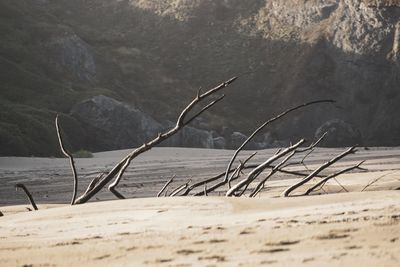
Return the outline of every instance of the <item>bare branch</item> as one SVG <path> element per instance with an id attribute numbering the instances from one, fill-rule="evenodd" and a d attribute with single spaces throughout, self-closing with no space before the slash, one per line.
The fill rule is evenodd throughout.
<path id="1" fill-rule="evenodd" d="M 247 162 L 257 154 L 257 152 L 255 152 L 252 154 L 247 158 L 246 159 L 243 163 L 241 161 L 238 167 L 236 169 L 231 175 L 228 179 L 228 188 L 231 188 L 231 184 L 232 178 L 236 175 L 240 175 L 240 173 L 244 167 Z"/>
<path id="2" fill-rule="evenodd" d="M 344 157 L 350 154 L 352 154 L 356 152 L 356 148 L 355 146 L 348 149 L 341 154 L 327 162 L 323 164 L 306 177 L 297 183 L 293 185 L 288 188 L 283 192 L 283 196 L 288 197 L 292 191 L 293 191 L 299 187 L 306 183 L 312 179 L 318 174 L 325 169 Z"/>
<path id="3" fill-rule="evenodd" d="M 94 188 L 94 187 L 98 182 L 98 181 L 104 177 L 105 173 L 101 173 L 101 174 L 93 179 L 89 184 L 85 192 L 86 193 Z"/>
<path id="4" fill-rule="evenodd" d="M 321 180 L 316 184 L 308 189 L 304 194 L 304 195 L 308 195 L 315 190 L 320 187 L 323 187 L 325 183 L 331 179 L 336 177 L 347 172 L 351 171 L 355 169 L 360 169 L 360 165 L 364 163 L 366 161 L 363 161 L 358 164 L 354 166 L 344 169 L 328 176 L 325 178 Z"/>
<path id="5" fill-rule="evenodd" d="M 116 178 L 113 183 L 109 185 L 108 189 L 118 198 L 121 199 L 125 199 L 125 197 L 114 188 L 119 184 L 119 183 L 126 169 L 129 165 L 129 161 L 127 159 L 124 164 L 122 166 Z"/>
<path id="6" fill-rule="evenodd" d="M 185 121 L 188 114 L 199 102 L 208 97 L 218 92 L 232 83 L 238 78 L 234 77 L 230 79 L 211 89 L 206 92 L 201 94 L 201 92 L 184 108 L 182 112 L 179 116 L 176 123 L 175 127 L 164 133 L 159 135 L 154 139 L 135 149 L 126 156 L 118 163 L 114 167 L 106 176 L 102 179 L 89 191 L 76 199 L 75 204 L 81 204 L 86 202 L 90 199 L 96 194 L 108 183 L 118 174 L 116 182 L 117 184 L 121 177 L 118 178 L 118 176 L 122 176 L 124 171 L 131 161 L 139 155 L 149 150 L 153 147 L 157 145 L 178 132 L 180 130 L 188 123 L 222 99 L 223 97 L 218 98 L 206 106 L 199 112 L 192 116 L 192 117 Z"/>
<path id="7" fill-rule="evenodd" d="M 293 151 L 286 157 L 277 165 L 273 168 L 267 176 L 261 181 L 259 183 L 249 196 L 251 197 L 255 197 L 261 190 L 264 186 L 267 180 L 275 174 L 282 166 L 296 154 L 296 151 Z"/>
<path id="8" fill-rule="evenodd" d="M 69 158 L 71 167 L 73 174 L 74 185 L 73 188 L 73 195 L 71 201 L 71 205 L 75 205 L 74 204 L 76 198 L 78 185 L 78 179 L 75 166 L 74 159 L 71 153 L 68 152 L 65 148 L 63 141 L 62 136 L 60 132 L 60 128 L 58 120 L 59 117 L 57 113 L 55 121 L 57 134 L 59 142 L 60 147 L 62 152 L 65 156 Z"/>
<path id="9" fill-rule="evenodd" d="M 191 181 L 191 179 L 189 179 L 186 183 L 180 186 L 174 190 L 172 192 L 169 196 L 172 197 L 176 196 L 178 194 L 184 190 L 184 189 L 188 187 L 188 186 Z"/>
<path id="10" fill-rule="evenodd" d="M 282 157 L 298 148 L 299 146 L 305 142 L 305 141 L 306 140 L 302 139 L 294 145 L 291 146 L 283 150 L 277 154 L 271 157 L 254 169 L 249 173 L 246 179 L 244 179 L 227 191 L 226 196 L 233 196 L 235 192 L 245 186 L 247 187 L 253 180 L 257 178 L 258 175 L 268 167 L 275 161 Z"/>
<path id="11" fill-rule="evenodd" d="M 317 100 L 319 101 L 314 101 L 306 103 L 303 104 L 292 108 L 285 111 L 273 118 L 272 118 L 265 122 L 254 131 L 242 144 L 234 153 L 227 167 L 225 175 L 225 180 L 228 180 L 228 174 L 231 168 L 233 163 L 240 152 L 253 138 L 253 137 L 265 127 L 271 123 L 277 120 L 294 111 L 305 107 L 311 105 L 321 103 L 333 103 L 336 101 L 332 100 Z"/>
<path id="12" fill-rule="evenodd" d="M 20 183 L 19 183 L 15 185 L 16 190 L 18 191 L 18 188 L 24 189 L 23 190 L 27 196 L 30 203 L 34 209 L 34 210 L 38 210 L 38 209 L 32 196 L 24 184 Z"/>
<path id="13" fill-rule="evenodd" d="M 170 180 L 169 179 L 166 183 L 159 192 L 158 191 L 157 197 L 160 197 L 161 195 L 164 191 L 169 185 L 171 183 L 172 183 L 175 177 L 175 175 L 173 175 Z"/>

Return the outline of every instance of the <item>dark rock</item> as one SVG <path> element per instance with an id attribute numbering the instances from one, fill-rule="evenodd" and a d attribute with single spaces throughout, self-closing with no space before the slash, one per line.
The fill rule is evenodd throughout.
<path id="1" fill-rule="evenodd" d="M 161 124 L 145 113 L 133 107 L 106 96 L 100 95 L 75 105 L 71 111 L 72 116 L 89 126 L 99 129 L 107 133 L 106 137 L 115 149 L 125 148 L 139 146 L 157 136 L 158 133 L 171 129 L 176 125 L 168 120 Z M 197 129 L 193 127 L 187 126 L 170 138 L 164 141 L 161 146 L 191 147 L 210 148 L 214 148 L 213 134 L 209 131 Z"/>
<path id="2" fill-rule="evenodd" d="M 162 125 L 143 112 L 130 106 L 120 102 L 112 98 L 100 95 L 80 103 L 74 106 L 71 111 L 71 115 L 90 126 L 101 129 L 109 134 L 110 141 L 115 149 L 131 147 L 140 145 L 151 138 L 155 137 L 162 128 Z"/>
<path id="3" fill-rule="evenodd" d="M 352 146 L 357 145 L 362 145 L 362 138 L 360 132 L 356 129 L 350 124 L 338 119 L 334 119 L 329 121 L 328 121 L 322 125 L 316 130 L 315 137 L 317 139 L 321 137 L 327 131 L 327 135 L 324 139 L 320 144 L 321 146 L 334 147 Z"/>
<path id="4" fill-rule="evenodd" d="M 213 139 L 214 147 L 214 148 L 219 149 L 225 149 L 227 144 L 225 143 L 227 143 L 224 137 L 217 137 Z"/>
<path id="5" fill-rule="evenodd" d="M 245 135 L 239 132 L 233 132 L 230 138 L 230 144 L 231 148 L 235 149 L 239 147 L 248 137 Z"/>

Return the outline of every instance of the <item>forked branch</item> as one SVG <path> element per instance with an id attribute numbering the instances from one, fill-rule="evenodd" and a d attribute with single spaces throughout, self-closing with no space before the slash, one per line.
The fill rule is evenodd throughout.
<path id="1" fill-rule="evenodd" d="M 215 94 L 235 81 L 238 77 L 234 77 L 209 90 L 204 93 L 199 92 L 195 98 L 183 109 L 177 120 L 175 127 L 164 133 L 160 133 L 157 137 L 150 141 L 135 149 L 114 166 L 114 168 L 91 189 L 86 191 L 83 195 L 76 199 L 75 204 L 81 204 L 86 202 L 92 198 L 96 194 L 108 183 L 115 177 L 116 177 L 115 181 L 109 187 L 110 190 L 115 189 L 131 161 L 139 155 L 149 150 L 175 134 L 185 126 L 197 117 L 223 99 L 224 95 L 220 96 L 216 100 L 212 101 L 206 105 L 198 112 L 188 118 L 187 118 L 190 111 L 202 101 L 208 97 Z"/>
<path id="2" fill-rule="evenodd" d="M 336 101 L 332 100 L 317 100 L 300 105 L 287 110 L 272 118 L 265 122 L 256 129 L 240 146 L 234 153 L 231 159 L 228 164 L 225 174 L 225 178 L 226 182 L 229 178 L 228 176 L 234 162 L 236 158 L 240 152 L 254 137 L 257 133 L 258 133 L 268 125 L 273 122 L 296 110 L 312 105 L 322 103 L 333 103 Z"/>

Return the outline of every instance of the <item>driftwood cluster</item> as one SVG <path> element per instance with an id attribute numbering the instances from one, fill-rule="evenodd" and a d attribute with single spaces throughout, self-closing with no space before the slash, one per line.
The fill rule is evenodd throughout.
<path id="1" fill-rule="evenodd" d="M 292 196 L 294 191 L 316 177 L 320 179 L 318 183 L 311 186 L 302 194 L 307 195 L 320 188 L 328 181 L 346 172 L 356 169 L 361 169 L 362 162 L 352 167 L 344 169 L 328 176 L 321 176 L 321 172 L 339 160 L 348 155 L 356 152 L 356 148 L 352 147 L 310 172 L 291 171 L 286 168 L 294 164 L 289 161 L 296 155 L 303 154 L 303 160 L 297 164 L 303 164 L 306 157 L 310 155 L 327 134 L 324 134 L 320 139 L 305 147 L 306 140 L 302 139 L 286 148 L 281 148 L 273 155 L 260 164 L 253 164 L 249 163 L 256 153 L 239 162 L 238 166 L 234 165 L 240 153 L 253 138 L 268 125 L 297 110 L 313 105 L 334 102 L 333 100 L 319 100 L 306 103 L 289 109 L 261 124 L 240 146 L 233 154 L 224 172 L 204 180 L 194 183 L 190 180 L 174 189 L 168 194 L 168 188 L 173 181 L 174 177 L 168 180 L 158 193 L 156 197 L 165 196 L 205 196 L 223 187 L 229 188 L 223 193 L 229 197 L 233 196 L 237 197 L 244 196 L 254 197 L 265 188 L 266 183 L 275 173 L 283 173 L 303 178 L 283 191 L 282 196 L 287 197 Z M 236 81 L 239 77 L 234 77 L 205 92 L 199 91 L 192 101 L 185 107 L 179 116 L 174 127 L 168 131 L 161 133 L 156 137 L 133 150 L 120 161 L 109 171 L 100 175 L 92 180 L 83 194 L 77 198 L 78 184 L 78 178 L 72 154 L 65 148 L 60 128 L 58 116 L 55 121 L 58 139 L 62 153 L 69 159 L 73 174 L 73 180 L 74 184 L 71 205 L 82 204 L 88 201 L 108 184 L 109 191 L 122 200 L 124 197 L 117 189 L 119 182 L 133 159 L 149 150 L 175 134 L 203 113 L 225 98 L 225 94 L 217 95 L 222 90 Z M 33 207 L 37 208 L 27 189 L 22 185 L 17 185 L 25 191 Z"/>

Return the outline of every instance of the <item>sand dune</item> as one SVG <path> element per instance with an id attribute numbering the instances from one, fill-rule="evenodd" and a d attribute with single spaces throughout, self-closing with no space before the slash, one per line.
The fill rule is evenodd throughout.
<path id="1" fill-rule="evenodd" d="M 0 218 L 0 266 L 227 266 L 398 266 L 400 251 L 400 191 L 392 190 L 400 185 L 400 154 L 398 149 L 363 150 L 339 163 L 334 169 L 339 169 L 365 159 L 369 172 L 357 172 L 339 176 L 338 180 L 350 193 L 338 193 L 341 189 L 333 180 L 324 189 L 331 194 L 286 198 L 278 197 L 284 188 L 296 180 L 280 175 L 268 184 L 268 188 L 258 198 L 194 197 L 160 198 L 137 198 L 125 200 L 101 201 L 75 206 L 54 203 L 69 203 L 70 179 L 67 163 L 63 159 L 0 158 L 1 204 L 0 210 L 6 215 Z M 122 187 L 124 194 L 135 197 L 140 190 L 142 196 L 153 196 L 166 180 L 160 176 L 175 172 L 179 174 L 177 184 L 191 174 L 198 179 L 222 170 L 232 151 L 173 149 L 156 149 L 137 160 L 125 181 L 128 187 Z M 31 212 L 26 211 L 27 204 L 9 206 L 8 202 L 25 203 L 24 196 L 19 199 L 7 187 L 18 181 L 23 181 L 32 188 L 39 201 L 39 211 Z M 98 153 L 94 159 L 79 160 L 81 173 L 87 173 L 116 161 L 123 152 Z M 318 149 L 308 162 L 311 169 L 342 150 L 338 149 Z M 55 177 L 34 178 L 39 173 L 45 173 L 45 170 L 62 174 Z M 260 161 L 274 150 L 261 151 L 255 161 Z M 112 199 L 111 195 L 106 191 L 101 194 L 101 199 Z M 48 190 L 48 199 L 40 198 L 42 189 Z M 366 185 L 376 180 L 374 184 L 362 192 Z M 139 183 L 144 185 L 133 190 L 133 185 Z M 11 175 L 16 176 L 9 182 Z"/>

